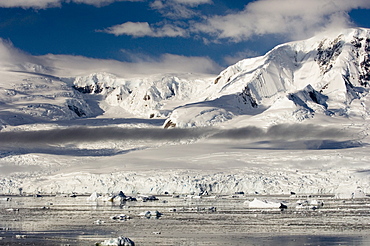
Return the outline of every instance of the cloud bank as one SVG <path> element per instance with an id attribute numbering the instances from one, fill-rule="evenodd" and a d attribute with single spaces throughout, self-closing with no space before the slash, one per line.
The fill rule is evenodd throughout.
<path id="1" fill-rule="evenodd" d="M 17 7 L 24 8 L 47 9 L 45 8 L 61 7 L 62 3 L 71 3 L 71 2 L 75 3 L 92 5 L 98 7 L 108 5 L 114 2 L 119 2 L 126 1 L 135 2 L 144 1 L 142 0 L 1 0 L 0 3 L 0 7 L 11 8 Z"/>
<path id="2" fill-rule="evenodd" d="M 164 54 L 156 58 L 147 57 L 141 58 L 137 58 L 132 62 L 123 62 L 115 60 L 94 59 L 81 56 L 59 55 L 54 55 L 50 54 L 45 56 L 40 57 L 43 62 L 55 68 L 53 75 L 62 77 L 65 76 L 81 76 L 92 73 L 101 72 L 106 72 L 114 74 L 123 78 L 137 77 L 157 74 L 176 73 L 188 73 L 211 74 L 216 74 L 221 69 L 214 61 L 207 57 L 192 57 L 169 54 Z"/>
<path id="3" fill-rule="evenodd" d="M 98 32 L 103 32 L 116 35 L 115 36 L 125 35 L 135 37 L 154 37 L 158 38 L 165 37 L 181 37 L 185 38 L 189 37 L 188 23 L 181 21 L 170 23 L 166 20 L 158 23 L 151 24 L 147 22 L 127 22 L 109 27 L 103 30 L 98 30 Z M 152 9 L 159 12 L 165 18 L 178 20 L 179 19 L 189 19 L 195 16 L 200 16 L 201 13 L 193 8 L 203 4 L 213 4 L 212 0 L 154 0 L 149 4 Z"/>
<path id="4" fill-rule="evenodd" d="M 312 35 L 316 32 L 327 29 L 348 27 L 350 23 L 348 12 L 354 9 L 363 8 L 367 9 L 370 8 L 370 1 L 366 0 L 354 0 L 350 1 L 344 0 L 312 0 L 308 1 L 304 0 L 260 0 L 249 3 L 242 11 L 220 16 L 212 16 L 208 18 L 203 22 L 195 24 L 193 32 L 206 33 L 219 39 L 229 39 L 236 42 L 247 40 L 256 35 L 275 34 L 281 34 L 289 36 L 291 38 L 300 38 Z"/>
<path id="5" fill-rule="evenodd" d="M 56 7 L 60 7 L 64 3 L 74 3 L 92 5 L 98 7 L 105 6 L 115 2 L 142 2 L 146 0 L 0 0 L 0 7 L 9 8 L 19 7 L 22 8 L 28 8 L 43 9 Z M 153 9 L 157 9 L 159 11 L 163 11 L 166 9 L 171 9 L 174 11 L 173 16 L 180 14 L 180 16 L 189 16 L 190 10 L 187 9 L 187 7 L 195 7 L 201 4 L 207 4 L 212 3 L 212 0 L 155 0 L 150 3 Z"/>
<path id="6" fill-rule="evenodd" d="M 184 28 L 170 24 L 162 24 L 161 26 L 157 27 L 150 26 L 148 22 L 127 22 L 122 24 L 113 26 L 101 31 L 102 32 L 113 34 L 116 36 L 123 35 L 127 35 L 135 37 L 143 37 L 147 36 L 152 37 L 186 37 L 187 33 Z"/>
<path id="7" fill-rule="evenodd" d="M 18 71 L 44 73 L 50 75 L 62 77 L 69 76 L 83 76 L 91 73 L 102 72 L 108 72 L 124 78 L 137 77 L 156 74 L 175 73 L 187 73 L 214 74 L 218 73 L 221 68 L 212 60 L 209 57 L 185 56 L 170 54 L 166 54 L 156 57 L 134 54 L 130 52 L 125 52 L 125 55 L 130 57 L 131 62 L 123 62 L 115 60 L 97 59 L 80 56 L 64 55 L 56 55 L 50 54 L 42 56 L 33 56 L 18 49 L 9 41 L 0 38 L 0 69 Z"/>
<path id="8" fill-rule="evenodd" d="M 27 71 L 31 70 L 34 72 L 39 72 L 44 69 L 48 69 L 48 64 L 44 60 L 39 57 L 34 56 L 30 55 L 23 51 L 15 47 L 9 40 L 5 40 L 0 38 L 0 70 L 20 70 Z"/>
<path id="9" fill-rule="evenodd" d="M 204 0 L 174 0 L 170 1 L 156 0 L 150 4 L 151 8 L 159 12 L 166 18 L 179 19 L 191 19 L 178 25 L 178 22 L 168 23 L 164 25 L 160 23 L 151 24 L 146 22 L 135 23 L 129 22 L 107 28 L 105 32 L 117 35 L 129 35 L 135 37 L 142 37 L 146 36 L 155 37 L 185 37 L 203 35 L 210 37 L 203 39 L 208 42 L 213 41 L 217 42 L 223 39 L 229 40 L 235 42 L 239 42 L 248 40 L 255 36 L 268 35 L 281 35 L 289 39 L 297 39 L 306 38 L 311 36 L 318 32 L 334 29 L 345 28 L 352 25 L 350 18 L 348 14 L 352 9 L 370 9 L 370 1 L 366 0 L 312 0 L 308 1 L 304 0 L 259 0 L 248 3 L 243 10 L 230 13 L 223 15 L 202 15 L 202 13 L 194 11 L 193 7 L 203 4 L 212 4 L 212 1 Z"/>
<path id="10" fill-rule="evenodd" d="M 214 133 L 210 138 L 217 139 L 230 139 L 234 140 L 249 139 L 292 140 L 317 139 L 342 139 L 348 137 L 347 133 L 343 132 L 338 129 L 331 128 L 321 127 L 315 125 L 295 124 L 285 124 L 283 125 L 276 125 L 272 126 L 265 130 L 257 127 L 247 127 L 232 129 L 220 130 Z"/>
<path id="11" fill-rule="evenodd" d="M 309 0 L 260 0 L 252 1 L 245 5 L 244 10 L 229 12 L 223 15 L 204 14 L 199 6 L 215 4 L 212 0 L 153 0 L 147 1 L 150 8 L 163 16 L 163 22 L 151 23 L 145 21 L 137 22 L 127 22 L 114 25 L 99 31 L 117 35 L 126 35 L 136 37 L 178 37 L 187 38 L 192 36 L 199 39 L 200 34 L 207 43 L 211 41 L 218 42 L 224 39 L 236 42 L 246 41 L 256 36 L 272 34 L 273 35 L 281 35 L 289 39 L 297 39 L 306 38 L 313 35 L 317 32 L 329 29 L 343 28 L 353 25 L 348 14 L 353 9 L 370 9 L 370 0 Z M 0 0 L 0 7 L 8 8 L 15 7 L 42 9 L 54 7 L 61 7 L 63 3 L 75 3 L 92 5 L 98 7 L 113 3 L 126 1 L 135 2 L 142 2 L 146 0 Z"/>
<path id="12" fill-rule="evenodd" d="M 131 140 L 175 141 L 204 138 L 227 140 L 313 140 L 342 140 L 350 137 L 348 134 L 340 130 L 331 128 L 319 127 L 312 125 L 277 125 L 269 128 L 267 130 L 256 127 L 246 127 L 234 129 L 196 128 L 176 128 L 172 129 L 152 128 L 130 128 L 108 127 L 97 127 L 93 128 L 83 127 L 71 127 L 64 129 L 58 129 L 34 131 L 4 132 L 0 132 L 0 145 L 23 144 L 61 144 L 85 142 Z"/>
<path id="13" fill-rule="evenodd" d="M 164 17 L 174 19 L 187 19 L 191 18 L 200 14 L 200 13 L 194 10 L 193 8 L 203 4 L 213 4 L 212 0 L 156 0 L 150 4 L 151 8 L 157 11 L 163 15 Z"/>

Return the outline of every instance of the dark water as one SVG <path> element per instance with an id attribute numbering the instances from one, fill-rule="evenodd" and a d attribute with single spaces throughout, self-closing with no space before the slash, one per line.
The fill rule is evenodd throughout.
<path id="1" fill-rule="evenodd" d="M 340 245 L 370 245 L 370 239 L 366 236 L 331 236 L 309 235 L 266 236 L 265 234 L 260 236 L 247 236 L 243 237 L 235 236 L 224 236 L 222 239 L 218 238 L 211 239 L 206 242 L 204 240 L 200 240 L 195 237 L 187 240 L 180 240 L 171 245 L 255 245 L 257 246 L 264 245 L 285 245 L 283 246 L 310 245 L 314 246 L 323 245 L 329 246 Z M 96 245 L 92 240 L 85 240 L 73 238 L 76 233 L 69 231 L 61 231 L 57 233 L 33 234 L 25 234 L 27 237 L 23 239 L 17 239 L 13 238 L 3 239 L 0 243 L 0 245 L 77 245 Z M 142 244 L 136 243 L 136 245 L 153 245 L 148 239 L 148 242 Z M 154 245 L 170 245 L 165 242 L 162 243 L 158 242 Z"/>
<path id="2" fill-rule="evenodd" d="M 159 197 L 159 201 L 147 202 L 137 201 L 124 204 L 99 201 L 95 202 L 88 202 L 85 196 L 71 197 L 30 197 L 12 197 L 11 201 L 0 201 L 0 245 L 94 245 L 107 239 L 122 236 L 128 237 L 134 241 L 136 245 L 285 245 L 370 245 L 370 198 L 354 200 L 338 200 L 328 196 L 320 199 L 324 202 L 324 206 L 314 210 L 309 208 L 301 209 L 296 209 L 295 205 L 298 198 L 282 197 L 257 197 L 263 199 L 284 200 L 288 205 L 288 209 L 250 209 L 244 202 L 248 200 L 253 200 L 253 197 L 225 197 L 196 199 L 174 198 L 167 196 Z M 163 214 L 158 218 L 147 218 L 139 214 L 146 211 L 158 211 Z M 125 214 L 131 218 L 126 220 L 114 220 L 110 217 Z"/>

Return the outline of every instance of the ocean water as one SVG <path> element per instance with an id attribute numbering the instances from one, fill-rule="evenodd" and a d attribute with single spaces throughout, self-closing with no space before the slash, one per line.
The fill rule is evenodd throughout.
<path id="1" fill-rule="evenodd" d="M 134 201 L 122 203 L 118 198 L 113 202 L 99 200 L 92 202 L 87 200 L 88 196 L 71 197 L 67 196 L 44 196 L 40 197 L 24 196 L 15 196 L 6 201 L 5 197 L 0 197 L 0 245 L 94 245 L 108 239 L 123 236 L 130 238 L 137 245 L 370 245 L 370 198 L 351 200 L 335 199 L 331 196 L 311 197 L 265 196 L 252 196 L 236 195 L 215 197 L 207 196 L 201 198 L 188 196 L 173 197 L 169 196 L 159 196 L 157 201 Z M 246 202 L 255 199 L 282 202 L 287 205 L 287 209 L 271 208 L 249 208 Z M 305 205 L 313 201 L 319 201 L 321 205 L 316 207 L 309 205 L 297 208 L 297 202 Z M 147 211 L 151 211 L 152 216 L 146 216 Z M 154 216 L 156 210 L 159 216 Z"/>

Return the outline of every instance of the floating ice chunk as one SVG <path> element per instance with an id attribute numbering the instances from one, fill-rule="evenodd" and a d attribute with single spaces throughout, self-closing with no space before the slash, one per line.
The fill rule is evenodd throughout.
<path id="1" fill-rule="evenodd" d="M 321 201 L 314 199 L 310 200 L 306 200 L 302 201 L 303 200 L 299 200 L 295 203 L 297 203 L 296 209 L 311 209 L 315 210 L 325 205 L 324 204 L 322 201 Z"/>
<path id="2" fill-rule="evenodd" d="M 358 199 L 365 198 L 366 196 L 366 195 L 361 189 L 357 189 L 355 190 L 342 190 L 342 191 L 337 193 L 335 196 L 338 199 Z"/>
<path id="3" fill-rule="evenodd" d="M 106 195 L 101 198 L 103 202 L 112 202 L 112 203 L 118 200 L 122 200 L 120 199 L 122 198 L 114 194 L 109 194 L 111 195 Z"/>
<path id="4" fill-rule="evenodd" d="M 256 198 L 253 201 L 249 202 L 247 201 L 246 203 L 248 204 L 249 208 L 287 208 L 287 206 L 279 202 L 263 201 Z"/>
<path id="5" fill-rule="evenodd" d="M 321 201 L 314 199 L 312 200 L 310 200 L 309 203 L 311 206 L 321 207 L 324 206 L 324 203 Z"/>
<path id="6" fill-rule="evenodd" d="M 96 192 L 94 192 L 86 199 L 89 201 L 97 201 L 97 200 L 99 196 Z"/>
<path id="7" fill-rule="evenodd" d="M 186 198 L 191 199 L 200 199 L 203 197 L 199 195 L 187 195 Z"/>
<path id="8" fill-rule="evenodd" d="M 154 201 L 159 200 L 158 198 L 153 195 L 148 196 L 144 195 L 142 195 L 137 198 L 143 201 L 143 202 L 150 201 Z"/>
<path id="9" fill-rule="evenodd" d="M 144 217 L 149 219 L 152 218 L 157 218 L 161 217 L 162 214 L 160 212 L 156 211 L 146 211 L 141 213 L 138 215 L 144 216 Z"/>
<path id="10" fill-rule="evenodd" d="M 122 236 L 114 239 L 109 239 L 104 241 L 97 245 L 106 246 L 134 246 L 135 244 L 132 240 L 126 237 Z"/>
<path id="11" fill-rule="evenodd" d="M 101 220 L 97 219 L 99 220 L 94 221 L 94 224 L 99 225 L 106 223 L 105 222 Z"/>
<path id="12" fill-rule="evenodd" d="M 361 198 L 365 198 L 366 196 L 366 194 L 361 190 L 360 189 L 356 190 L 353 194 L 353 198 L 356 199 Z"/>
<path id="13" fill-rule="evenodd" d="M 118 220 L 123 221 L 128 219 L 131 217 L 124 215 L 126 214 L 119 214 L 121 215 L 116 215 L 111 217 L 112 220 Z"/>

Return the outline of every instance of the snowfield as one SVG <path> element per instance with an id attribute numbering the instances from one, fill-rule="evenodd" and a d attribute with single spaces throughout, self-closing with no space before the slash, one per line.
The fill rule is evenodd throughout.
<path id="1" fill-rule="evenodd" d="M 111 193 L 121 190 L 128 193 L 161 194 L 167 193 L 197 194 L 207 191 L 213 194 L 232 194 L 239 191 L 243 191 L 247 193 L 274 194 L 288 194 L 292 192 L 303 194 L 337 194 L 348 198 L 358 189 L 368 192 L 369 182 L 367 164 L 369 160 L 364 149 L 324 150 L 276 150 L 264 149 L 251 151 L 235 146 L 194 144 L 194 146 L 186 145 L 181 145 L 169 147 L 134 151 L 124 155 L 117 155 L 113 157 L 63 157 L 47 154 L 27 154 L 5 158 L 2 162 L 2 172 L 4 176 L 1 182 L 2 194 L 18 194 L 21 187 L 26 194 L 40 193 L 44 194 L 69 193 L 89 194 L 95 191 L 101 193 Z M 201 147 L 203 151 L 196 149 Z M 168 151 L 172 153 L 166 155 Z"/>
<path id="2" fill-rule="evenodd" d="M 0 103 L 0 194 L 111 193 L 121 191 L 130 194 L 233 194 L 240 191 L 249 194 L 334 194 L 339 198 L 352 198 L 359 194 L 370 193 L 369 158 L 369 137 L 370 29 L 348 29 L 341 33 L 320 35 L 307 40 L 279 45 L 264 56 L 240 61 L 217 75 L 191 74 L 171 74 L 129 77 L 125 78 L 113 70 L 81 75 L 81 71 L 66 75 L 65 68 L 58 70 L 58 59 L 51 63 L 49 57 L 33 57 L 18 50 L 5 41 L 1 41 Z M 79 71 L 77 66 L 69 71 Z"/>

